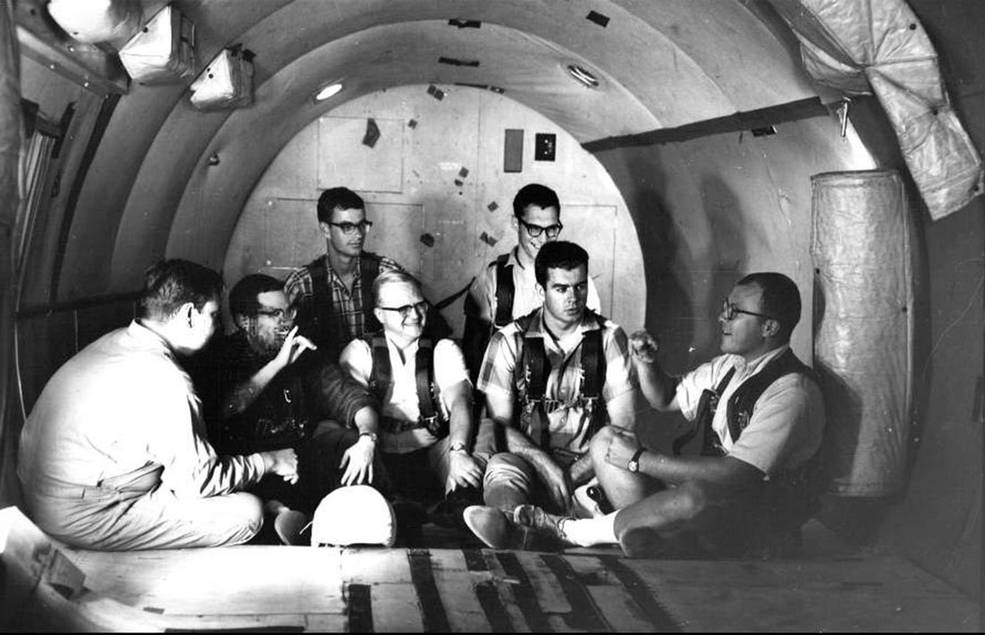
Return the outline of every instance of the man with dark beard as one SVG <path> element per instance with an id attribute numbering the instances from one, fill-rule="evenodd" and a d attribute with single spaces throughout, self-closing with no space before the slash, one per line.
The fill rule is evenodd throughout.
<path id="1" fill-rule="evenodd" d="M 340 484 L 339 466 L 349 447 L 359 439 L 359 432 L 376 433 L 377 419 L 371 395 L 348 377 L 307 338 L 299 333 L 294 321 L 296 312 L 278 279 L 262 274 L 244 276 L 231 290 L 229 298 L 230 311 L 237 330 L 221 339 L 208 367 L 209 375 L 200 387 L 206 402 L 206 411 L 210 424 L 210 439 L 225 452 L 233 448 L 256 451 L 270 447 L 293 447 L 298 451 L 300 482 L 292 487 L 273 479 L 264 479 L 252 490 L 267 502 L 267 510 L 275 515 L 274 526 L 283 542 L 293 542 L 306 519 L 286 512 L 297 508 L 309 517 L 323 496 Z"/>

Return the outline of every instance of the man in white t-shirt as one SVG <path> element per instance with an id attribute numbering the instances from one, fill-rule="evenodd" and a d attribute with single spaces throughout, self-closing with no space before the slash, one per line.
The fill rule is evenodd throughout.
<path id="1" fill-rule="evenodd" d="M 373 286 L 374 314 L 383 326 L 382 332 L 351 341 L 342 352 L 339 364 L 357 381 L 368 388 L 379 400 L 380 432 L 362 431 L 358 442 L 347 451 L 343 460 L 343 484 L 358 483 L 360 475 L 371 473 L 374 453 L 381 449 L 390 493 L 396 498 L 426 504 L 450 496 L 463 502 L 478 500 L 486 462 L 491 453 L 493 438 L 491 425 L 487 434 L 476 435 L 472 407 L 472 387 L 460 348 L 453 340 L 445 338 L 432 342 L 422 335 L 426 321 L 427 306 L 419 282 L 405 271 L 380 272 Z"/>

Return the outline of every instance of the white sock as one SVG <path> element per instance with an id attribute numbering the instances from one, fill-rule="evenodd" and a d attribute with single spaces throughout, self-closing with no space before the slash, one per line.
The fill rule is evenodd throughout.
<path id="1" fill-rule="evenodd" d="M 601 544 L 613 544 L 618 543 L 614 530 L 614 522 L 617 511 L 606 515 L 587 519 L 567 519 L 561 522 L 560 527 L 568 541 L 582 547 L 588 547 Z"/>

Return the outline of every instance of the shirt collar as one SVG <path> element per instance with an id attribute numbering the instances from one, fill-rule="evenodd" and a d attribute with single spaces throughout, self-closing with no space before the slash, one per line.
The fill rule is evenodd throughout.
<path id="1" fill-rule="evenodd" d="M 524 334 L 527 335 L 552 339 L 545 326 L 543 320 L 543 307 L 539 307 L 533 319 L 531 319 Z M 596 330 L 600 328 L 599 322 L 591 311 L 586 309 L 579 327 L 579 332 L 582 334 Z"/>
<path id="2" fill-rule="evenodd" d="M 763 369 L 769 362 L 783 354 L 790 348 L 789 344 L 784 344 L 777 348 L 773 349 L 754 359 L 748 362 L 741 356 L 737 355 L 733 355 L 735 368 L 739 373 L 751 375 L 756 373 Z"/>
<path id="3" fill-rule="evenodd" d="M 341 282 L 341 278 L 338 273 L 334 268 L 327 253 L 324 256 L 324 261 L 326 270 L 329 280 L 333 278 L 338 278 Z M 358 280 L 360 278 L 361 266 L 361 253 L 356 262 L 354 276 L 354 280 Z"/>
<path id="4" fill-rule="evenodd" d="M 403 356 L 405 361 L 416 358 L 416 354 L 420 343 L 420 337 L 403 349 Z M 388 334 L 384 330 L 384 337 L 390 350 L 399 356 L 401 350 Z"/>
<path id="5" fill-rule="evenodd" d="M 128 335 L 141 344 L 149 348 L 159 349 L 169 357 L 174 359 L 174 352 L 167 340 L 153 330 L 141 323 L 138 319 L 133 319 L 127 328 Z"/>
<path id="6" fill-rule="evenodd" d="M 506 265 L 509 266 L 515 266 L 521 269 L 526 269 L 523 264 L 519 261 L 518 257 L 518 253 L 519 245 L 517 245 L 509 252 L 509 256 Z"/>

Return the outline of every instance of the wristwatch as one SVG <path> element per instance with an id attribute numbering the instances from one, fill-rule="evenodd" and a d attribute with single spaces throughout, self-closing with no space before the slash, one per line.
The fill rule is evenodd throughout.
<path id="1" fill-rule="evenodd" d="M 639 471 L 639 460 L 642 455 L 646 449 L 642 446 L 640 446 L 633 455 L 627 464 L 627 469 L 629 472 L 636 473 Z"/>
<path id="2" fill-rule="evenodd" d="M 460 442 L 456 442 L 451 444 L 449 448 L 449 452 L 465 452 L 467 451 L 465 443 Z"/>
<path id="3" fill-rule="evenodd" d="M 378 444 L 378 437 L 377 433 L 373 432 L 360 432 L 359 437 L 368 436 L 374 445 L 374 446 Z"/>

